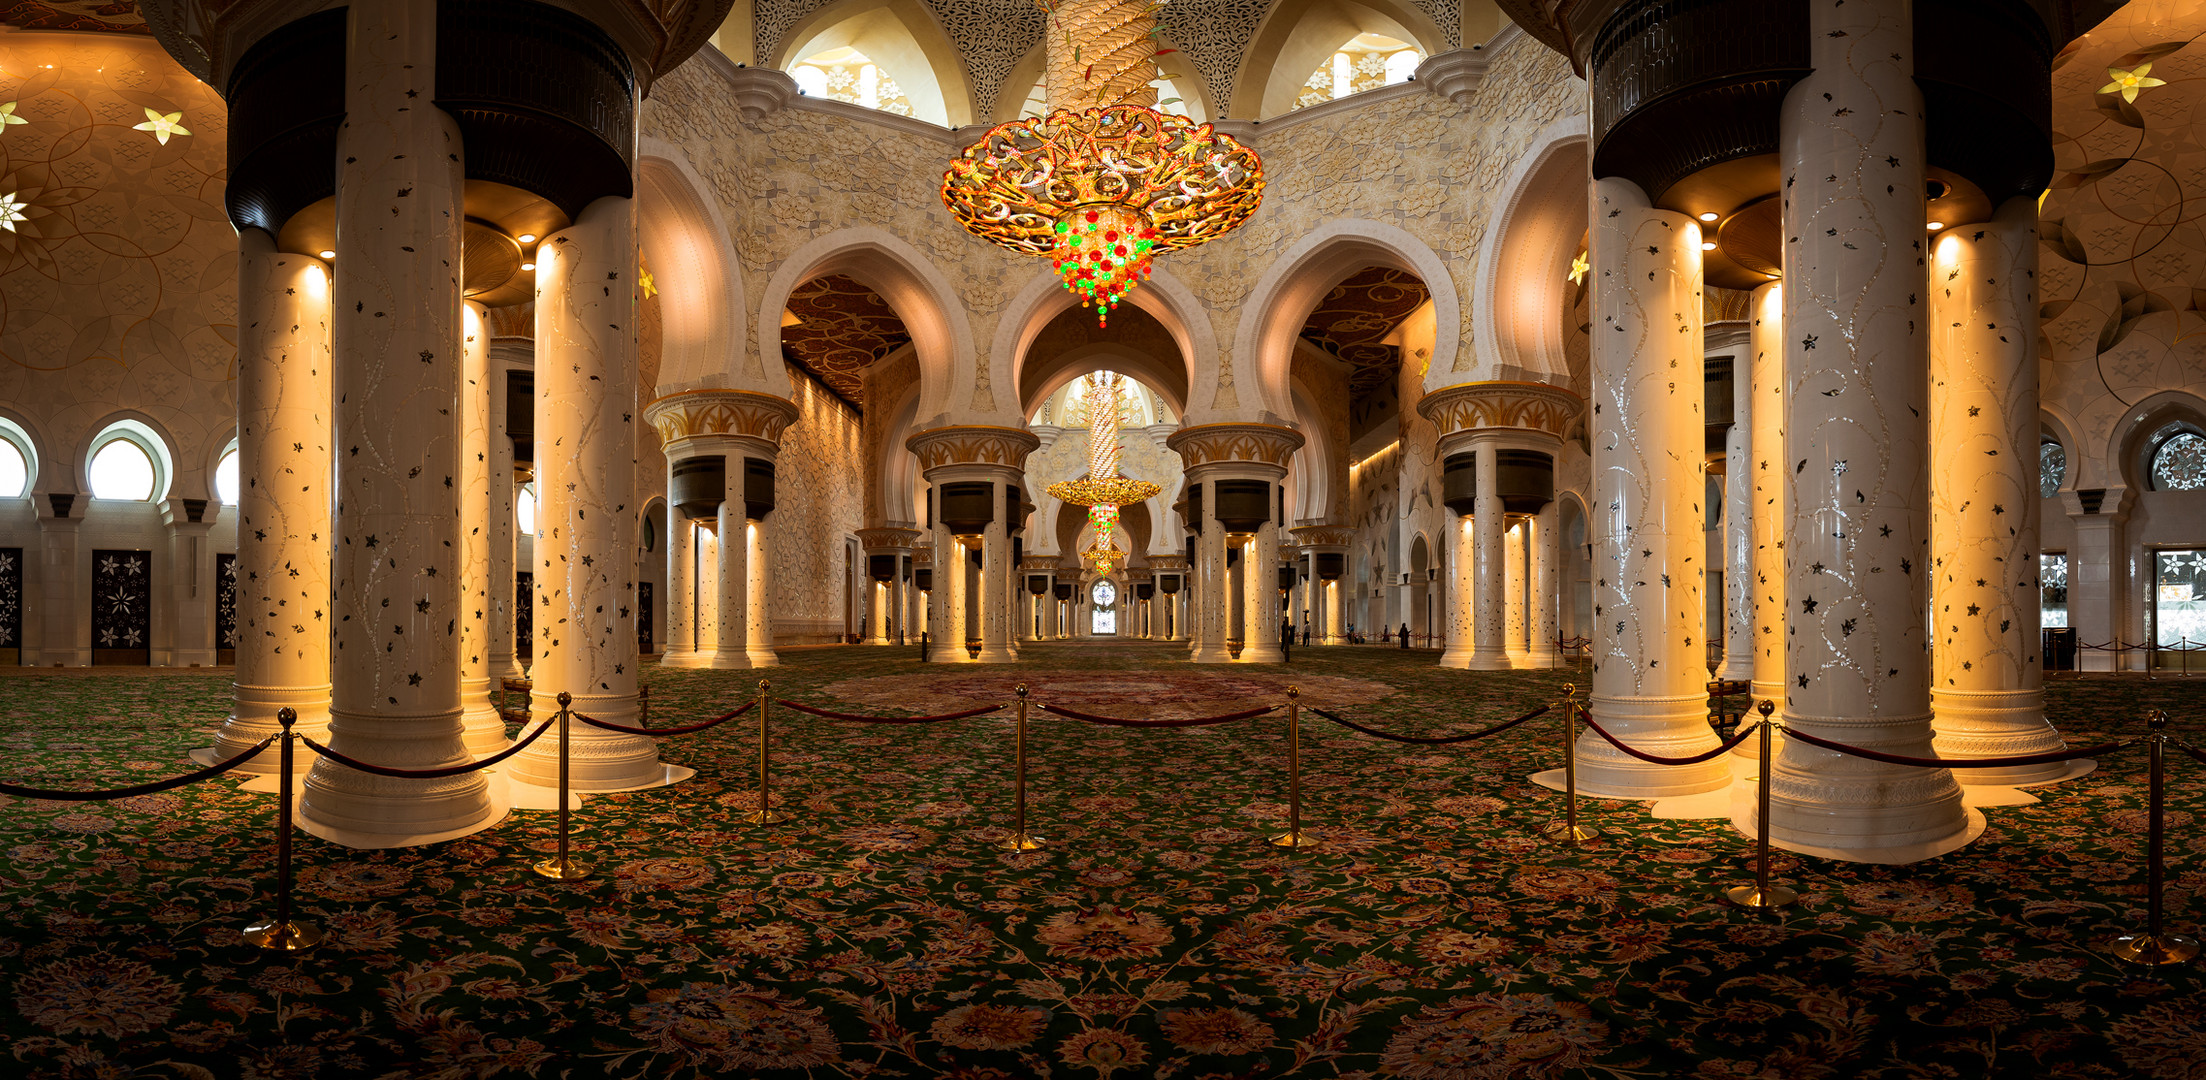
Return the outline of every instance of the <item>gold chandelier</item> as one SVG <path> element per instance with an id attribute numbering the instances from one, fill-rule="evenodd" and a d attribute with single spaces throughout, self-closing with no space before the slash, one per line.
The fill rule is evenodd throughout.
<path id="1" fill-rule="evenodd" d="M 1010 250 L 1052 258 L 1063 286 L 1095 309 L 1100 323 L 1151 270 L 1154 254 L 1202 244 L 1243 224 L 1258 208 L 1264 183 L 1260 160 L 1252 149 L 1191 119 L 1156 110 L 1155 0 L 1037 0 L 1051 18 L 1045 83 L 1051 114 L 998 125 L 949 164 L 941 190 L 946 207 L 970 233 Z"/>
<path id="2" fill-rule="evenodd" d="M 1096 537 L 1093 547 L 1081 553 L 1101 575 L 1110 573 L 1123 557 L 1111 541 L 1119 523 L 1119 507 L 1141 502 L 1160 494 L 1161 488 L 1153 483 L 1131 479 L 1120 474 L 1120 435 L 1119 377 L 1111 371 L 1099 371 L 1090 375 L 1085 395 L 1089 426 L 1089 473 L 1079 478 L 1050 485 L 1047 494 L 1069 505 L 1087 506 Z"/>

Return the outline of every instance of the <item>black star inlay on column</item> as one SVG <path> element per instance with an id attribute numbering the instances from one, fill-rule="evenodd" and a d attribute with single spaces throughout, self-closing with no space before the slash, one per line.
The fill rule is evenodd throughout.
<path id="1" fill-rule="evenodd" d="M 1814 612 L 1818 602 L 1813 597 L 1803 598 L 1802 604 L 1804 614 L 1810 614 Z"/>

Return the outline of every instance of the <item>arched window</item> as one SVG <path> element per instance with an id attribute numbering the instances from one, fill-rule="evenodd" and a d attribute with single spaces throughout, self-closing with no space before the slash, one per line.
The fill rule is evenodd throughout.
<path id="1" fill-rule="evenodd" d="M 24 431 L 9 421 L 0 418 L 0 498 L 18 498 L 28 493 L 36 462 L 30 439 Z"/>
<path id="2" fill-rule="evenodd" d="M 172 470 L 168 449 L 160 436 L 144 423 L 134 420 L 121 420 L 109 425 L 92 442 L 86 478 L 93 499 L 144 502 L 166 497 Z"/>
<path id="3" fill-rule="evenodd" d="M 2056 496 L 2061 485 L 2065 480 L 2067 465 L 2064 447 L 2058 441 L 2048 438 L 2041 441 L 2041 471 L 2040 476 L 2041 496 L 2047 498 Z"/>
<path id="4" fill-rule="evenodd" d="M 844 46 L 806 57 L 790 69 L 790 73 L 807 95 L 829 98 L 905 116 L 915 115 L 911 103 L 896 82 L 866 55 L 851 47 Z"/>
<path id="5" fill-rule="evenodd" d="M 237 505 L 240 493 L 239 480 L 239 455 L 234 447 L 225 453 L 217 465 L 214 478 L 214 493 L 220 504 L 230 506 Z"/>
<path id="6" fill-rule="evenodd" d="M 2206 437 L 2182 427 L 2159 439 L 2152 453 L 2150 473 L 2153 488 L 2157 490 L 2198 490 L 2206 487 Z"/>
<path id="7" fill-rule="evenodd" d="M 1310 75 L 1293 107 L 1302 108 L 1410 79 L 1426 57 L 1411 44 L 1379 34 L 1367 33 L 1356 36 L 1337 50 Z"/>
<path id="8" fill-rule="evenodd" d="M 534 486 L 533 483 L 523 486 L 516 495 L 515 504 L 516 527 L 522 535 L 536 535 L 538 503 Z"/>

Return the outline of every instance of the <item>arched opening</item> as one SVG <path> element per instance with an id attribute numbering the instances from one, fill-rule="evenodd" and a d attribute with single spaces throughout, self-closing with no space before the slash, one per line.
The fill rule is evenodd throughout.
<path id="1" fill-rule="evenodd" d="M 1590 292 L 1581 263 L 1590 218 L 1584 192 L 1588 149 L 1584 117 L 1573 117 L 1554 124 L 1538 136 L 1504 182 L 1505 195 L 1482 242 L 1473 286 L 1472 319 L 1480 329 L 1475 339 L 1476 379 L 1565 382 L 1584 389 L 1590 353 L 1581 325 L 1589 318 L 1582 312 Z"/>
<path id="2" fill-rule="evenodd" d="M 820 358 L 840 356 L 854 364 L 860 352 L 873 356 L 870 367 L 896 350 L 882 348 L 881 334 L 891 329 L 884 320 L 893 317 L 899 342 L 907 338 L 917 362 L 920 397 L 916 415 L 932 418 L 949 412 L 953 399 L 963 405 L 974 381 L 969 366 L 961 374 L 954 358 L 973 356 L 973 342 L 963 306 L 948 279 L 927 257 L 898 237 L 875 227 L 842 230 L 817 238 L 792 254 L 769 280 L 757 313 L 760 356 L 790 359 L 803 368 L 803 360 L 784 350 L 784 336 L 791 336 Z M 833 340 L 833 329 L 854 326 L 867 336 L 847 347 Z M 805 368 L 833 389 L 832 369 L 824 358 L 820 369 Z M 794 307 L 813 304 L 823 322 L 806 330 L 807 315 Z M 837 395 L 844 397 L 851 389 L 847 379 Z M 855 406 L 864 411 L 862 385 Z"/>
<path id="3" fill-rule="evenodd" d="M 776 368 L 746 370 L 746 324 L 742 269 L 728 239 L 730 234 L 714 199 L 704 197 L 702 184 L 678 149 L 647 138 L 637 164 L 638 249 L 653 276 L 660 343 L 656 397 L 687 390 L 741 385 L 786 395 L 783 372 Z"/>
<path id="4" fill-rule="evenodd" d="M 1387 57 L 1406 48 L 1414 50 L 1420 59 L 1448 48 L 1446 33 L 1418 6 L 1393 0 L 1283 0 L 1268 13 L 1248 46 L 1234 88 L 1229 116 L 1269 119 L 1294 110 L 1316 73 L 1324 72 L 1327 91 L 1331 90 L 1336 55 L 1353 49 L 1358 57 L 1376 53 L 1382 79 Z M 1354 88 L 1357 75 L 1353 58 L 1344 85 Z M 1382 41 L 1393 46 L 1382 51 L 1375 47 Z"/>
<path id="5" fill-rule="evenodd" d="M 166 440 L 147 423 L 134 419 L 121 419 L 103 427 L 88 445 L 84 483 L 94 500 L 122 502 L 157 502 L 167 497 L 174 474 L 174 463 Z"/>
<path id="6" fill-rule="evenodd" d="M 1295 98 L 1292 108 L 1297 109 L 1340 99 L 1369 90 L 1408 81 L 1425 58 L 1424 53 L 1411 43 L 1382 34 L 1365 32 L 1352 37 L 1319 63 L 1306 80 Z"/>
<path id="7" fill-rule="evenodd" d="M 807 93 L 953 127 L 974 122 L 972 95 L 962 58 L 931 12 L 912 0 L 859 0 L 827 7 L 798 23 L 784 39 L 774 64 L 791 75 Z"/>
<path id="8" fill-rule="evenodd" d="M 0 417 L 0 499 L 13 499 L 29 495 L 37 473 L 38 461 L 35 444 L 26 430 L 6 417 Z"/>

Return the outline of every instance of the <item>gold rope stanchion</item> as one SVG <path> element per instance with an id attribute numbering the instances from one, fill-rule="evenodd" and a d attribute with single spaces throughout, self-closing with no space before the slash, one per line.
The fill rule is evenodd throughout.
<path id="1" fill-rule="evenodd" d="M 1026 766 L 1027 762 L 1026 745 L 1028 698 L 1029 688 L 1022 683 L 1017 685 L 1015 812 L 1015 827 L 1013 835 L 1000 842 L 1001 847 L 1016 852 L 1039 850 L 1044 846 L 1044 841 L 1026 830 Z"/>
<path id="2" fill-rule="evenodd" d="M 1770 796 L 1772 772 L 1772 715 L 1775 708 L 1773 700 L 1765 700 L 1756 708 L 1761 717 L 1759 736 L 1759 775 L 1757 779 L 1757 815 L 1756 880 L 1754 884 L 1734 886 L 1724 890 L 1725 898 L 1742 907 L 1765 910 L 1791 905 L 1797 901 L 1799 895 L 1792 888 L 1770 885 Z"/>
<path id="3" fill-rule="evenodd" d="M 587 879 L 592 874 L 587 864 L 570 859 L 570 755 L 571 693 L 563 692 L 558 695 L 559 713 L 559 780 L 557 794 L 557 810 L 558 832 L 556 857 L 536 862 L 533 868 L 536 873 L 549 879 L 570 881 Z"/>
<path id="4" fill-rule="evenodd" d="M 772 809 L 770 798 L 769 752 L 768 737 L 769 680 L 761 679 L 758 684 L 758 714 L 759 808 L 744 817 L 744 821 L 753 824 L 773 824 L 789 821 L 792 815 Z"/>
<path id="5" fill-rule="evenodd" d="M 1290 685 L 1287 692 L 1289 699 L 1287 709 L 1289 733 L 1289 827 L 1287 831 L 1269 838 L 1269 843 L 1280 847 L 1300 849 L 1316 846 L 1318 839 L 1303 832 L 1300 827 L 1299 711 L 1299 687 Z"/>
<path id="6" fill-rule="evenodd" d="M 1562 703 L 1566 790 L 1566 810 L 1564 819 L 1549 822 L 1542 830 L 1542 834 L 1548 839 L 1567 843 L 1574 848 L 1582 841 L 1598 837 L 1601 831 L 1592 826 L 1579 824 L 1577 817 L 1577 795 L 1575 779 L 1575 743 L 1577 736 L 1576 725 L 1575 684 L 1564 684 L 1565 697 Z"/>
<path id="7" fill-rule="evenodd" d="M 2201 946 L 2194 937 L 2165 933 L 2163 918 L 2164 837 L 2163 814 L 2164 764 L 2167 716 L 2165 710 L 2156 710 L 2150 715 L 2149 756 L 2148 896 L 2148 921 L 2146 932 L 2126 934 L 2115 939 L 2108 951 L 2122 960 L 2150 965 L 2183 963 L 2199 955 Z"/>
<path id="8" fill-rule="evenodd" d="M 312 923 L 293 919 L 292 898 L 293 877 L 291 854 L 294 750 L 296 711 L 289 707 L 279 709 L 277 718 L 282 728 L 279 767 L 279 811 L 278 818 L 276 911 L 273 919 L 247 926 L 241 933 L 244 940 L 263 949 L 279 952 L 300 953 L 314 948 L 324 940 L 324 933 Z"/>

